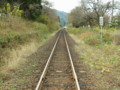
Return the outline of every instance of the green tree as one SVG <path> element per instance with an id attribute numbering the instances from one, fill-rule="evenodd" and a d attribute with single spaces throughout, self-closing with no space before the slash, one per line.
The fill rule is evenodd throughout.
<path id="1" fill-rule="evenodd" d="M 0 3 L 1 7 L 5 7 L 6 3 L 9 3 L 13 6 L 21 7 L 19 9 L 24 11 L 24 17 L 31 19 L 35 19 L 34 20 L 41 14 L 42 7 L 41 2 L 43 0 L 0 0 Z M 11 8 L 15 8 L 17 7 L 13 7 Z"/>

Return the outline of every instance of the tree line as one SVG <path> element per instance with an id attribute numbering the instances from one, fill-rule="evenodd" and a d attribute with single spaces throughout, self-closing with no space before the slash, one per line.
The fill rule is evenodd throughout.
<path id="1" fill-rule="evenodd" d="M 0 0 L 0 13 L 4 14 L 8 16 L 12 15 L 13 16 L 15 15 L 23 17 L 31 20 L 34 20 L 47 24 L 55 23 L 52 21 L 55 20 L 53 21 L 57 20 L 57 16 L 54 9 L 51 9 L 52 5 L 49 1 L 45 0 Z"/>
<path id="2" fill-rule="evenodd" d="M 83 26 L 87 26 L 89 25 L 91 27 L 95 26 L 99 26 L 99 17 L 102 16 L 104 17 L 104 25 L 119 26 L 120 24 L 120 2 L 115 2 L 114 5 L 110 2 L 107 2 L 105 3 L 100 0 L 81 0 L 81 2 L 79 6 L 73 9 L 69 15 L 70 21 L 72 22 L 73 26 L 78 27 Z M 116 12 L 114 16 L 112 17 L 111 16 L 111 12 L 113 8 L 115 12 Z M 112 18 L 112 20 L 110 19 Z"/>

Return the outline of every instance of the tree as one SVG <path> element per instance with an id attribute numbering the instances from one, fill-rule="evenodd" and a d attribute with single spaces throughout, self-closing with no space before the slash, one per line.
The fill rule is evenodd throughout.
<path id="1" fill-rule="evenodd" d="M 81 0 L 81 2 L 80 6 L 76 8 L 71 11 L 70 15 L 72 19 L 75 23 L 77 26 L 90 25 L 92 27 L 94 25 L 98 25 L 99 27 L 99 18 L 100 16 L 104 16 L 105 17 L 103 18 L 107 18 L 107 14 L 111 7 L 111 6 L 110 2 L 104 3 L 102 1 L 98 0 L 97 1 L 93 0 Z M 104 22 L 106 23 L 107 21 Z M 108 19 L 104 19 L 106 20 Z"/>
<path id="2" fill-rule="evenodd" d="M 56 13 L 56 10 L 52 9 L 51 6 L 52 8 L 52 3 L 46 0 L 44 0 L 42 3 L 42 15 L 44 15 L 48 17 L 49 21 L 50 24 L 51 22 L 51 24 L 55 22 L 55 21 L 59 21 L 58 20 Z"/>
<path id="3" fill-rule="evenodd" d="M 76 8 L 72 10 L 69 16 L 70 18 L 70 22 L 72 22 L 73 26 L 78 27 L 86 24 L 85 23 L 84 19 L 85 21 L 84 16 L 83 9 L 80 7 L 76 7 Z"/>
<path id="4" fill-rule="evenodd" d="M 101 16 L 105 17 L 103 16 L 107 16 L 106 15 L 110 9 L 111 7 L 111 6 L 110 2 L 104 3 L 102 1 L 98 0 L 97 1 L 93 0 L 86 0 L 86 2 L 85 2 L 82 0 L 82 3 L 85 3 L 83 4 L 85 8 L 84 10 L 87 12 L 88 10 L 85 9 L 88 8 L 89 8 L 89 12 L 87 13 L 92 12 L 94 16 L 94 18 L 96 21 L 99 26 L 99 17 Z"/>
<path id="5" fill-rule="evenodd" d="M 12 6 L 17 6 L 21 8 L 19 9 L 24 11 L 24 15 L 23 16 L 27 18 L 35 20 L 41 13 L 42 8 L 41 1 L 43 0 L 1 0 L 0 3 L 1 7 L 3 7 L 7 4 L 5 3 L 10 3 Z M 15 7 L 11 7 L 13 8 Z"/>

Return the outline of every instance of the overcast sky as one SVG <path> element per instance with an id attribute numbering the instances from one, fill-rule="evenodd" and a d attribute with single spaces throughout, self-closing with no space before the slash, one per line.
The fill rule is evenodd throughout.
<path id="1" fill-rule="evenodd" d="M 53 7 L 58 10 L 62 11 L 69 12 L 74 8 L 79 5 L 80 1 L 81 0 L 47 0 L 53 3 Z"/>
<path id="2" fill-rule="evenodd" d="M 80 0 L 47 0 L 53 3 L 53 8 L 54 8 L 61 11 L 69 12 L 74 8 L 80 4 Z M 107 1 L 113 1 L 111 0 L 102 0 L 106 2 Z M 114 1 L 118 1 L 120 0 L 116 0 Z"/>

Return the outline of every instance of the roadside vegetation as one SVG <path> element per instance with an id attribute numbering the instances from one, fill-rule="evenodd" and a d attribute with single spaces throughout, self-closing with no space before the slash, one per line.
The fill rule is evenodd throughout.
<path id="1" fill-rule="evenodd" d="M 5 51 L 6 53 L 8 49 L 10 50 L 14 48 L 17 48 L 18 45 L 24 45 L 26 43 L 30 42 L 34 40 L 38 40 L 39 41 L 43 39 L 47 39 L 49 34 L 53 32 L 55 30 L 57 30 L 57 27 L 54 27 L 52 30 L 48 28 L 50 28 L 50 27 L 44 24 L 36 22 L 32 22 L 32 21 L 25 20 L 19 17 L 8 17 L 7 19 L 2 18 L 0 22 L 0 28 L 1 26 L 0 35 L 0 66 L 2 66 L 7 62 L 3 59 L 6 55 Z"/>
<path id="2" fill-rule="evenodd" d="M 54 31 L 58 29 L 58 26 L 57 17 L 54 10 L 50 9 L 50 7 L 46 6 L 50 4 L 48 1 L 42 2 L 44 3 L 43 8 L 39 9 L 35 14 L 35 11 L 34 11 L 30 14 L 27 14 L 28 16 L 26 16 L 27 10 L 26 12 L 24 9 L 21 9 L 23 6 L 27 8 L 29 6 L 20 5 L 22 6 L 18 5 L 21 3 L 12 1 L 13 2 L 7 1 L 1 1 L 1 5 L 2 3 L 5 4 L 1 6 L 0 11 L 0 67 L 3 66 L 4 66 L 4 64 L 8 62 L 3 59 L 7 53 L 7 49 L 11 49 L 15 48 L 20 45 L 24 44 L 33 40 L 41 40 L 47 38 L 48 38 L 48 34 L 53 32 Z M 37 2 L 32 1 L 37 4 L 30 4 L 31 6 L 28 11 L 32 9 L 31 8 L 36 10 L 36 7 L 33 6 L 38 4 L 37 3 Z M 48 14 L 49 12 L 53 12 L 52 14 Z M 40 12 L 38 16 L 38 11 Z M 34 14 L 34 16 L 30 16 L 32 14 L 32 15 Z M 27 4 L 29 5 L 28 1 L 27 3 Z M 57 21 L 52 21 L 55 20 Z M 45 8 L 47 9 L 44 9 Z"/>
<path id="3" fill-rule="evenodd" d="M 112 3 L 111 1 L 107 1 L 105 2 L 102 0 L 81 0 L 81 2 L 79 6 L 73 9 L 69 15 L 70 23 L 73 28 L 71 30 L 69 27 L 68 32 L 72 34 L 72 36 L 74 39 L 78 44 L 77 46 L 76 44 L 76 49 L 80 55 L 81 60 L 86 64 L 95 77 L 93 79 L 97 80 L 96 81 L 96 90 L 105 90 L 109 89 L 114 90 L 119 90 L 120 88 L 120 83 L 119 85 L 120 79 L 120 35 L 120 12 L 119 1 L 112 0 Z M 103 17 L 104 21 L 102 25 L 100 23 L 100 17 Z M 101 32 L 101 27 L 103 27 L 103 29 Z M 101 39 L 101 35 L 102 33 L 102 37 Z"/>
<path id="4" fill-rule="evenodd" d="M 119 90 L 120 88 L 120 44 L 120 12 L 119 1 L 113 1 L 115 0 L 105 2 L 102 0 L 81 0 L 81 4 L 77 7 L 73 9 L 69 15 L 70 22 L 70 26 L 73 28 L 68 28 L 68 31 L 77 43 L 76 47 L 75 47 L 78 52 L 80 56 L 80 58 L 88 67 L 91 73 L 94 77 L 93 80 L 95 80 L 95 85 L 96 89 L 94 90 L 109 90 L 107 89 L 115 90 Z M 104 21 L 102 25 L 100 23 L 100 17 L 103 17 Z M 101 27 L 103 27 L 103 29 L 101 32 Z M 101 39 L 101 35 L 102 33 L 102 37 Z"/>
<path id="5" fill-rule="evenodd" d="M 103 41 L 101 44 L 100 32 L 100 28 L 96 28 L 98 27 L 92 29 L 88 28 L 74 28 L 70 29 L 69 27 L 68 31 L 74 39 L 78 44 L 77 46 L 76 44 L 76 49 L 79 54 L 81 59 L 89 68 L 91 73 L 94 73 L 97 84 L 96 83 L 97 88 L 96 89 L 100 88 L 105 90 L 109 88 L 112 88 L 112 90 L 117 90 L 119 89 L 120 75 L 119 69 L 120 70 L 120 36 L 120 31 L 118 29 L 114 28 L 105 28 L 103 31 Z"/>
<path id="6" fill-rule="evenodd" d="M 41 2 L 41 0 L 31 0 L 33 1 L 25 0 L 1 0 L 0 3 L 0 89 L 6 88 L 4 86 L 4 84 L 10 81 L 10 84 L 15 84 L 14 78 L 15 80 L 18 75 L 12 75 L 18 72 L 20 72 L 22 73 L 21 77 L 24 77 L 24 74 L 31 72 L 30 74 L 32 74 L 32 72 L 34 64 L 37 65 L 37 62 L 32 61 L 27 66 L 28 62 L 26 58 L 27 57 L 36 51 L 43 43 L 46 40 L 59 28 L 59 23 L 57 19 L 57 14 L 56 16 L 55 10 L 51 9 L 51 4 L 47 1 Z M 26 80 L 23 78 L 19 80 L 16 81 L 18 82 L 20 81 L 21 82 Z M 43 3 L 43 5 L 40 4 Z M 20 71 L 23 70 L 23 72 Z"/>
<path id="7" fill-rule="evenodd" d="M 110 26 L 108 27 L 112 27 L 119 28 L 120 26 L 120 2 L 118 1 L 111 0 L 115 2 L 108 1 L 104 2 L 104 0 L 81 0 L 81 1 L 80 5 L 72 10 L 69 15 L 69 20 L 72 25 L 72 26 L 77 27 L 82 27 L 87 26 L 92 28 L 95 27 L 100 27 L 99 21 L 100 17 L 103 17 L 104 19 L 104 26 L 106 27 Z"/>

